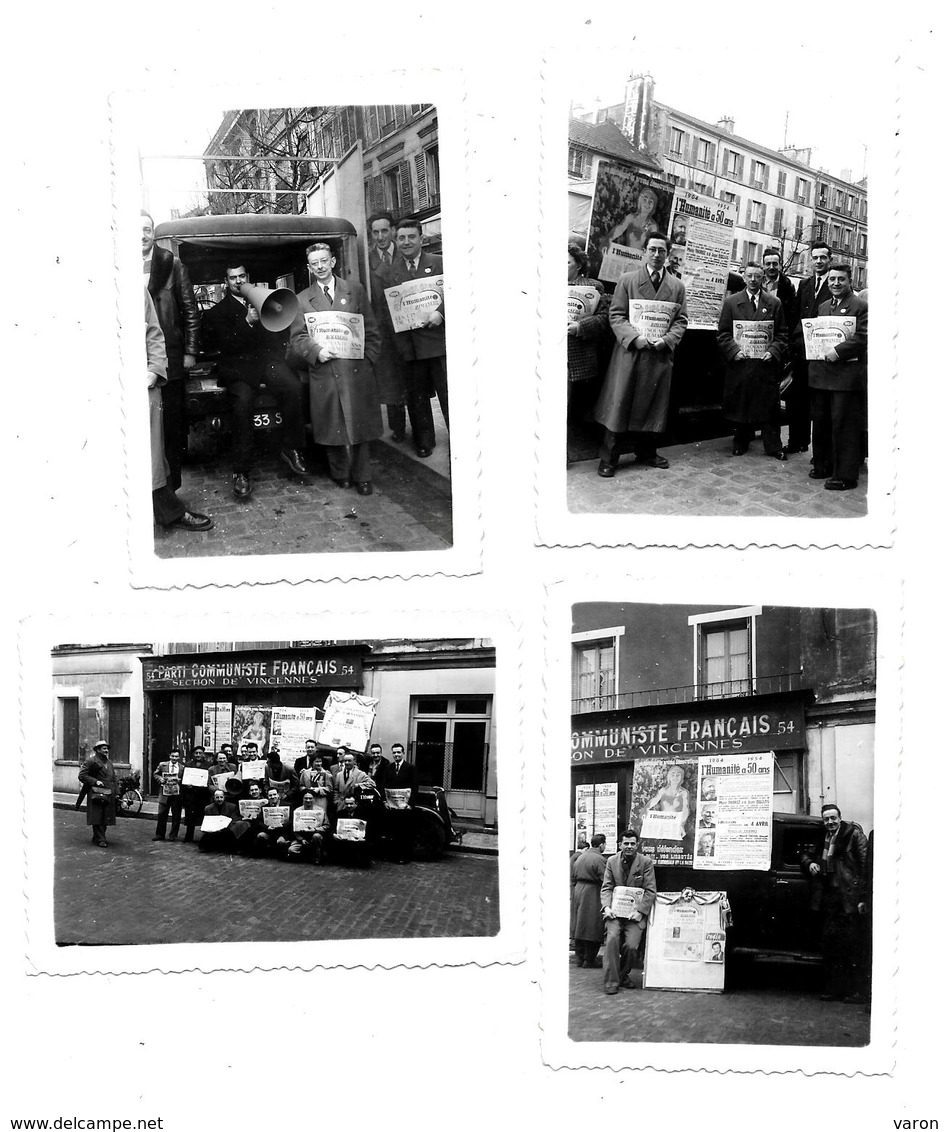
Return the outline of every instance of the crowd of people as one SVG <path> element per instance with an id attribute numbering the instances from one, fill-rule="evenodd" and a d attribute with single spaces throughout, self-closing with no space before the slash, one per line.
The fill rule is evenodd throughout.
<path id="1" fill-rule="evenodd" d="M 733 428 L 732 456 L 744 456 L 759 430 L 765 454 L 780 461 L 813 450 L 808 476 L 834 492 L 855 489 L 867 451 L 867 391 L 868 293 L 853 293 L 851 266 L 831 260 L 830 246 L 819 239 L 810 246 L 812 274 L 796 287 L 782 269 L 780 249 L 767 247 L 760 261 L 747 262 L 740 276 L 731 272 L 714 343 L 723 372 L 722 414 Z M 567 360 L 570 414 L 596 422 L 603 427 L 598 475 L 614 478 L 623 452 L 632 450 L 636 464 L 665 470 L 670 461 L 657 451 L 669 425 L 675 381 L 686 379 L 685 367 L 709 362 L 699 351 L 679 351 L 688 326 L 687 288 L 680 277 L 680 250 L 663 234 L 652 231 L 643 237 L 644 265 L 623 274 L 610 295 L 600 281 L 587 276 L 589 259 L 578 244 L 568 244 L 568 285 L 598 290 L 599 302 L 591 312 L 567 320 Z M 804 326 L 816 317 L 852 318 L 855 332 L 828 349 L 820 360 L 807 360 Z M 671 320 L 661 334 L 633 316 L 633 308 L 652 302 L 672 304 Z M 780 429 L 780 399 L 786 402 L 789 435 L 783 444 Z"/>
<path id="2" fill-rule="evenodd" d="M 362 495 L 373 494 L 370 442 L 383 436 L 381 405 L 385 406 L 393 441 L 406 441 L 406 414 L 417 456 L 428 458 L 436 444 L 431 398 L 437 396 L 446 426 L 449 418 L 443 300 L 422 316 L 420 325 L 396 333 L 385 291 L 416 280 L 435 279 L 443 274 L 442 258 L 423 250 L 421 222 L 379 211 L 368 218 L 370 288 L 336 274 L 337 261 L 329 244 L 317 242 L 305 250 L 310 285 L 297 295 L 300 311 L 291 327 L 281 331 L 267 329 L 243 290 L 251 281 L 246 263 L 234 261 L 225 265 L 224 297 L 202 316 L 185 264 L 155 242 L 154 220 L 142 211 L 142 249 L 146 295 L 146 338 L 151 396 L 154 518 L 157 525 L 193 531 L 207 530 L 214 524 L 208 516 L 189 511 L 177 498 L 188 437 L 186 382 L 202 348 L 216 356 L 217 380 L 231 398 L 232 488 L 235 499 L 248 501 L 253 491 L 253 402 L 263 385 L 278 402 L 282 423 L 281 460 L 296 477 L 310 476 L 303 452 L 306 441 L 301 375 L 308 395 L 313 442 L 324 449 L 332 481 L 340 488 L 354 487 Z M 317 343 L 308 331 L 305 314 L 330 310 L 361 316 L 364 336 L 363 358 L 343 357 L 336 346 Z"/>
<path id="3" fill-rule="evenodd" d="M 200 851 L 265 856 L 321 864 L 330 849 L 337 859 L 367 865 L 383 841 L 396 862 L 411 861 L 415 839 L 414 812 L 418 797 L 415 767 L 406 761 L 403 744 L 393 743 L 389 760 L 378 743 L 371 744 L 367 753 L 359 754 L 342 747 L 322 752 L 314 740 L 306 741 L 305 752 L 290 768 L 273 746 L 264 757 L 255 741 L 240 742 L 236 755 L 233 744 L 223 743 L 215 757 L 199 745 L 186 754 L 176 747 L 156 766 L 153 777 L 158 794 L 158 813 L 154 841 L 177 841 L 183 823 L 183 842 L 196 842 Z M 107 847 L 107 828 L 115 823 L 118 785 L 107 742 L 99 741 L 78 772 L 82 789 L 76 807 L 85 802 L 94 845 Z"/>

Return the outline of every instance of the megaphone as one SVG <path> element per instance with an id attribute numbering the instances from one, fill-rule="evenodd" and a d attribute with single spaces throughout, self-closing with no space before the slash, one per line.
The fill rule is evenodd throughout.
<path id="1" fill-rule="evenodd" d="M 261 323 L 266 330 L 273 332 L 281 331 L 289 327 L 299 312 L 299 303 L 294 293 L 287 288 L 270 289 L 243 283 L 239 288 L 240 293 L 257 310 Z"/>

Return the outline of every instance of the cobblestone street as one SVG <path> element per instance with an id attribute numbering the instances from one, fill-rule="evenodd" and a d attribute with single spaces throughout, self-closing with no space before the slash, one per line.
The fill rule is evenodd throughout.
<path id="1" fill-rule="evenodd" d="M 823 481 L 808 479 L 811 452 L 791 455 L 784 463 L 765 456 L 759 436 L 743 457 L 731 456 L 732 440 L 729 436 L 658 449 L 671 465 L 666 471 L 633 464 L 634 456 L 622 456 L 614 479 L 598 477 L 598 458 L 570 464 L 567 471 L 567 506 L 572 513 L 616 513 L 699 516 L 766 516 L 844 519 L 865 516 L 867 508 L 866 491 L 868 472 L 863 467 L 858 487 L 848 491 L 824 491 Z M 783 442 L 787 443 L 787 429 L 783 429 Z"/>
<path id="2" fill-rule="evenodd" d="M 499 930 L 498 858 L 474 853 L 446 853 L 442 859 L 398 865 L 382 859 L 365 869 L 201 853 L 195 844 L 151 841 L 155 826 L 150 820 L 121 819 L 109 832 L 109 849 L 94 848 L 83 812 L 54 810 L 55 862 L 54 897 L 57 944 L 131 944 L 191 942 L 288 942 L 309 940 L 494 936 Z"/>
<path id="3" fill-rule="evenodd" d="M 721 994 L 689 993 L 641 989 L 642 970 L 632 971 L 634 990 L 622 989 L 614 996 L 604 995 L 602 969 L 581 969 L 569 964 L 569 1036 L 574 1042 L 629 1041 L 629 1065 L 636 1064 L 635 1042 L 648 1042 L 857 1047 L 867 1045 L 870 1037 L 870 1017 L 866 1007 L 819 1000 L 819 976 L 817 971 L 764 964 L 747 982 Z"/>
<path id="4" fill-rule="evenodd" d="M 379 440 L 372 444 L 374 494 L 360 497 L 354 488 L 340 489 L 329 477 L 324 463 L 307 452 L 307 465 L 317 469 L 307 484 L 287 471 L 272 444 L 265 448 L 262 440 L 252 475 L 253 495 L 248 501 L 236 501 L 232 495 L 229 455 L 226 451 L 204 462 L 191 463 L 184 468 L 179 496 L 191 510 L 211 515 L 216 526 L 208 532 L 196 533 L 155 527 L 155 553 L 161 558 L 262 554 L 440 550 L 452 546 L 451 486 L 448 476 L 447 432 L 441 432 L 430 464 L 414 457 L 410 437 L 399 446 Z"/>

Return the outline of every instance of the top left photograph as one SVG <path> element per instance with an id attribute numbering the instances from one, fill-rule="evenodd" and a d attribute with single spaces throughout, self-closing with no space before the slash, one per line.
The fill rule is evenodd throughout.
<path id="1" fill-rule="evenodd" d="M 157 105 L 136 120 L 142 198 L 140 210 L 155 556 L 163 560 L 220 556 L 444 551 L 454 545 L 445 287 L 441 186 L 438 107 L 432 104 L 202 109 L 171 123 Z M 130 492 L 131 513 L 145 506 L 144 493 Z"/>

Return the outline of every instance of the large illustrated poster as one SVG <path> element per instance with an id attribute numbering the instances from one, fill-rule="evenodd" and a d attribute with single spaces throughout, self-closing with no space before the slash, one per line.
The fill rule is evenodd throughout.
<path id="1" fill-rule="evenodd" d="M 773 751 L 752 754 L 717 755 L 698 758 L 700 810 L 694 850 L 693 868 L 707 870 L 766 870 L 770 869 L 773 787 Z"/>
<path id="2" fill-rule="evenodd" d="M 670 231 L 673 244 L 684 249 L 681 261 L 681 275 L 687 291 L 688 329 L 717 329 L 719 317 L 725 296 L 735 228 L 737 221 L 737 205 L 733 202 L 725 202 L 684 189 L 675 189 Z"/>
<path id="3" fill-rule="evenodd" d="M 720 992 L 724 988 L 726 925 L 728 908 L 726 893 L 718 891 L 698 892 L 689 889 L 681 892 L 659 892 L 651 912 L 646 939 L 646 952 L 643 986 L 648 989 L 663 989 Z"/>
<path id="4" fill-rule="evenodd" d="M 355 752 L 363 752 L 367 749 L 375 719 L 378 698 L 361 697 L 353 693 L 331 691 L 324 705 L 324 716 L 317 739 L 320 744 L 332 747 L 344 746 Z"/>
<path id="5" fill-rule="evenodd" d="M 272 708 L 268 706 L 248 706 L 240 705 L 234 707 L 233 718 L 233 743 L 235 747 L 235 753 L 239 754 L 240 745 L 249 742 L 256 742 L 258 755 L 261 759 L 268 750 L 270 740 Z"/>
<path id="6" fill-rule="evenodd" d="M 291 768 L 297 759 L 305 755 L 305 741 L 315 739 L 316 721 L 316 709 L 311 707 L 296 708 L 282 707 L 274 707 L 272 715 L 271 745 L 279 750 L 282 761 Z"/>
<path id="7" fill-rule="evenodd" d="M 695 813 L 698 759 L 691 757 L 672 761 L 665 759 L 639 759 L 635 760 L 631 792 L 629 827 L 640 830 L 640 851 L 652 858 L 656 865 L 691 865 L 694 845 Z"/>
<path id="8" fill-rule="evenodd" d="M 231 742 L 233 730 L 233 705 L 229 702 L 204 702 L 202 706 L 202 744 L 208 752 L 215 753 L 219 751 L 221 744 Z"/>
<path id="9" fill-rule="evenodd" d="M 618 281 L 621 274 L 634 269 L 644 262 L 644 250 L 649 231 L 668 232 L 673 192 L 667 184 L 652 177 L 615 165 L 599 163 L 592 203 L 586 249 L 590 259 L 590 273 L 603 281 Z"/>
<path id="10" fill-rule="evenodd" d="M 606 855 L 614 854 L 617 850 L 618 804 L 618 782 L 579 785 L 575 788 L 576 796 L 575 839 L 574 848 L 578 848 L 580 839 L 589 843 L 592 836 L 600 833 L 607 837 L 604 848 Z"/>

